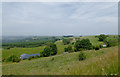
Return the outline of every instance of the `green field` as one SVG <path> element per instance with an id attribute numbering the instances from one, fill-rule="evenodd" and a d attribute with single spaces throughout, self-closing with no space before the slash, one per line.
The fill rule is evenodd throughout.
<path id="1" fill-rule="evenodd" d="M 86 37 L 82 37 L 79 39 L 84 39 L 88 38 L 90 41 L 94 46 L 97 45 L 103 45 L 105 43 L 98 41 L 100 39 L 96 38 L 94 37 L 96 36 L 84 36 Z"/>
<path id="2" fill-rule="evenodd" d="M 82 61 L 79 61 L 78 56 L 80 52 L 75 52 L 67 54 L 61 54 L 64 52 L 64 48 L 68 46 L 63 44 L 62 40 L 58 40 L 60 41 L 56 41 L 55 43 L 57 46 L 58 51 L 57 55 L 48 57 L 42 57 L 37 59 L 33 59 L 29 61 L 30 60 L 23 60 L 18 63 L 7 62 L 3 62 L 2 71 L 3 75 L 105 75 L 118 74 L 118 46 L 111 47 L 107 48 L 103 48 L 99 50 L 95 51 L 96 50 L 87 50 L 82 52 L 86 55 L 86 60 Z M 6 58 L 5 59 L 12 55 L 20 56 L 20 55 L 24 53 L 29 54 L 39 53 L 43 51 L 45 47 L 46 46 L 39 46 L 41 47 L 25 48 L 19 48 L 17 47 L 9 49 L 3 49 L 2 52 L 2 58 Z M 96 46 L 97 45 L 103 45 L 104 43 L 97 40 L 99 39 L 94 37 L 96 36 L 86 36 L 84 37 L 78 37 L 76 38 L 84 39 L 88 38 L 92 44 L 92 45 Z M 108 37 L 107 40 L 112 40 L 116 41 L 118 40 L 118 36 L 116 35 L 112 35 Z M 73 47 L 75 46 L 73 45 L 72 45 Z"/>
<path id="3" fill-rule="evenodd" d="M 104 48 L 97 51 L 93 50 L 85 51 L 83 52 L 87 55 L 87 59 L 83 61 L 79 61 L 78 58 L 78 56 L 79 52 L 66 54 L 58 55 L 50 57 L 43 58 L 33 59 L 30 61 L 26 60 L 22 61 L 19 63 L 3 63 L 3 67 L 2 72 L 3 70 L 3 75 L 103 75 L 118 74 L 118 47 L 113 47 L 109 48 Z M 54 60 L 51 59 L 54 58 Z"/>

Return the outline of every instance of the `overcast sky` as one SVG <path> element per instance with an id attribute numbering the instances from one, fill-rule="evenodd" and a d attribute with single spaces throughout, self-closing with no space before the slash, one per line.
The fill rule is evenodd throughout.
<path id="1" fill-rule="evenodd" d="M 33 35 L 48 36 L 46 35 L 53 36 L 57 36 L 70 34 L 77 35 L 93 35 L 102 33 L 109 34 L 117 34 L 118 32 L 118 3 L 108 2 L 73 2 L 55 2 L 37 2 L 39 3 L 31 2 L 4 2 L 2 4 L 2 17 L 3 15 L 2 24 L 2 31 L 4 36 L 18 36 L 29 35 Z"/>

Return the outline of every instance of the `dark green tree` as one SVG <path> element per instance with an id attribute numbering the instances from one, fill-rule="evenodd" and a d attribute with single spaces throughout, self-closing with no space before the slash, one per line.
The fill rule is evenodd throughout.
<path id="1" fill-rule="evenodd" d="M 64 48 L 65 53 L 66 52 L 70 52 L 68 53 L 73 52 L 72 46 L 69 45 L 68 47 Z"/>
<path id="2" fill-rule="evenodd" d="M 106 35 L 102 34 L 101 34 L 98 36 L 100 42 L 101 41 L 105 41 L 107 37 Z"/>
<path id="3" fill-rule="evenodd" d="M 63 39 L 63 44 L 66 45 L 70 43 L 70 39 Z"/>
<path id="4" fill-rule="evenodd" d="M 42 53 L 44 57 L 46 57 L 52 55 L 56 55 L 57 53 L 57 48 L 56 44 L 55 44 L 51 42 L 52 43 L 47 43 L 47 45 L 44 49 L 43 53 Z"/>
<path id="5" fill-rule="evenodd" d="M 56 44 L 55 44 L 51 42 L 50 44 L 49 42 L 47 46 L 51 48 L 50 55 L 56 55 L 57 53 L 57 48 Z"/>
<path id="6" fill-rule="evenodd" d="M 91 49 L 92 48 L 92 44 L 91 44 L 89 39 L 83 39 L 81 40 L 77 40 L 74 46 L 75 47 L 75 51 L 80 51 L 84 49 L 84 50 Z"/>
<path id="7" fill-rule="evenodd" d="M 43 56 L 46 57 L 50 56 L 51 48 L 47 46 L 48 47 L 45 47 L 43 52 Z"/>

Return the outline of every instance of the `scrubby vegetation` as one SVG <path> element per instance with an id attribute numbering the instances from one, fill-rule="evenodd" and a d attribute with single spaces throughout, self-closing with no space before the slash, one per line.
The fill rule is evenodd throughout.
<path id="1" fill-rule="evenodd" d="M 99 50 L 101 48 L 97 45 L 95 48 L 95 50 Z"/>
<path id="2" fill-rule="evenodd" d="M 17 62 L 17 63 L 21 61 L 22 60 L 18 57 L 14 55 L 12 55 L 6 59 L 1 60 L 4 62 Z"/>
<path id="3" fill-rule="evenodd" d="M 98 36 L 100 42 L 101 41 L 105 41 L 107 37 L 107 35 L 101 34 Z"/>
<path id="4" fill-rule="evenodd" d="M 31 56 L 27 59 L 30 60 L 33 58 L 34 58 L 34 56 Z"/>
<path id="5" fill-rule="evenodd" d="M 70 39 L 63 39 L 63 44 L 65 45 L 70 44 Z"/>
<path id="6" fill-rule="evenodd" d="M 72 46 L 70 44 L 68 47 L 64 48 L 65 52 L 69 52 L 69 53 L 73 52 Z"/>

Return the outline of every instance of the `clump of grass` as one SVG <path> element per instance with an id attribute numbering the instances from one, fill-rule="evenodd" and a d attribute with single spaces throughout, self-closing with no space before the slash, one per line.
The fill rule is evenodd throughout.
<path id="1" fill-rule="evenodd" d="M 54 60 L 54 56 L 51 60 L 52 62 Z"/>

